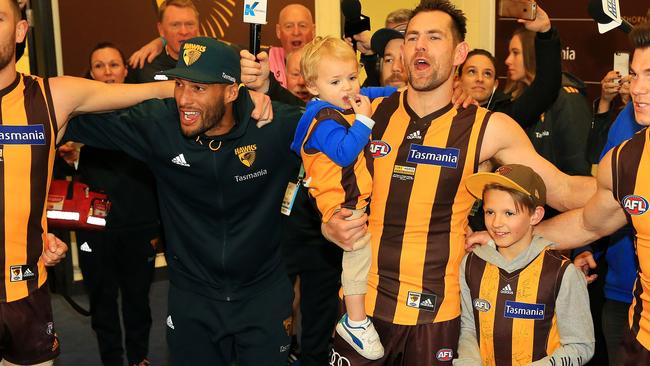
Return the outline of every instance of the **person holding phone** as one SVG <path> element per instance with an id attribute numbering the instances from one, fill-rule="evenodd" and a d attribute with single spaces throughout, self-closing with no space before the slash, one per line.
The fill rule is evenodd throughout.
<path id="1" fill-rule="evenodd" d="M 548 15 L 542 8 L 537 7 L 535 20 L 518 19 L 524 28 L 534 33 L 534 64 L 538 66 L 535 74 L 527 85 L 523 86 L 516 94 L 508 93 L 498 90 L 499 82 L 496 76 L 496 60 L 489 51 L 478 49 L 470 51 L 465 62 L 459 67 L 458 76 L 462 88 L 482 106 L 493 111 L 501 112 L 509 115 L 524 128 L 536 123 L 543 112 L 549 108 L 558 95 L 561 85 L 561 48 L 559 36 L 557 30 L 552 26 Z"/>
<path id="2" fill-rule="evenodd" d="M 526 127 L 525 129 L 537 152 L 562 171 L 570 175 L 590 175 L 591 167 L 586 158 L 586 143 L 591 123 L 591 110 L 585 96 L 585 84 L 576 77 L 568 73 L 562 73 L 562 85 L 557 96 L 534 124 Z M 544 65 L 536 60 L 536 38 L 540 35 L 525 26 L 515 30 L 509 44 L 509 54 L 505 61 L 508 72 L 508 79 L 504 91 L 515 99 L 524 95 L 524 91 L 535 81 L 541 81 L 543 77 L 537 77 L 537 65 Z M 538 17 L 544 12 L 538 7 Z"/>

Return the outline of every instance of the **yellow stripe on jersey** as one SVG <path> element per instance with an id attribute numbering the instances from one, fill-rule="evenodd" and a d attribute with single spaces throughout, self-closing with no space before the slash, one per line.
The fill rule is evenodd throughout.
<path id="1" fill-rule="evenodd" d="M 383 164 L 377 164 L 376 158 L 373 162 L 373 187 L 371 199 L 371 214 L 369 217 L 369 225 L 371 221 L 376 230 L 371 234 L 372 256 L 371 266 L 368 277 L 368 291 L 365 297 L 366 308 L 367 314 L 373 315 L 379 292 L 370 289 L 377 289 L 379 284 L 378 268 L 379 248 L 379 243 L 382 239 L 386 209 L 385 205 L 379 205 L 373 206 L 372 201 L 373 197 L 387 197 L 390 186 L 390 182 L 397 155 L 395 154 L 389 154 L 380 158 Z M 382 141 L 386 142 L 389 146 L 398 146 L 401 142 L 401 136 L 404 136 L 409 123 L 409 117 L 404 108 L 404 100 L 400 95 L 397 109 L 391 118 L 391 123 L 388 123 Z M 380 103 L 387 98 L 378 98 L 372 102 L 374 112 Z"/>
<path id="2" fill-rule="evenodd" d="M 31 162 L 31 145 L 13 145 L 5 144 L 3 148 L 4 172 L 4 213 L 20 213 L 16 214 L 5 215 L 5 260 L 4 267 L 6 271 L 5 282 L 8 299 L 17 299 L 26 297 L 28 293 L 25 281 L 11 282 L 11 267 L 20 264 L 27 264 L 25 245 L 27 238 L 27 228 L 26 223 L 29 215 L 31 198 L 30 182 Z M 2 110 L 3 126 L 27 126 L 27 119 L 22 98 L 24 90 L 24 85 L 21 81 L 13 92 L 2 99 Z"/>
<path id="3" fill-rule="evenodd" d="M 481 351 L 481 356 L 485 364 L 495 364 L 495 348 L 494 335 L 497 297 L 499 293 L 499 268 L 492 265 L 486 265 L 480 284 L 479 299 L 486 301 L 491 305 L 490 311 L 478 311 L 478 321 L 480 332 L 480 342 L 479 346 Z"/>
<path id="4" fill-rule="evenodd" d="M 408 286 L 399 286 L 398 305 L 395 312 L 395 319 L 417 319 L 420 310 L 414 307 L 398 306 L 406 303 L 408 292 L 423 293 L 422 280 L 423 282 L 428 236 L 428 231 L 421 229 L 428 227 L 431 219 L 431 209 L 427 203 L 435 201 L 438 185 L 432 185 L 432 181 L 438 183 L 442 168 L 438 166 L 418 164 L 409 202 L 409 209 L 404 230 L 404 239 L 402 245 L 399 280 L 401 284 L 408 284 Z M 447 132 L 454 117 L 457 113 L 455 109 L 451 109 L 446 113 L 437 119 L 434 126 L 430 127 L 422 144 L 426 146 L 446 146 L 448 136 Z"/>
<path id="5" fill-rule="evenodd" d="M 525 365 L 532 362 L 532 355 L 534 335 L 534 325 L 537 320 L 529 319 L 516 318 L 512 320 L 512 349 L 517 351 L 515 355 L 513 351 L 513 364 L 518 364 Z M 543 252 L 520 273 L 517 284 L 516 299 L 517 302 L 532 304 L 536 303 L 539 290 L 539 281 L 541 274 L 544 257 Z"/>
<path id="6" fill-rule="evenodd" d="M 24 298 L 44 284 L 47 278 L 47 273 L 43 262 L 40 257 L 46 237 L 47 225 L 45 212 L 47 192 L 54 160 L 55 128 L 55 118 L 52 114 L 51 97 L 43 79 L 33 76 L 19 74 L 10 88 L 6 89 L 0 100 L 2 123 L 3 128 L 22 127 L 41 128 L 39 132 L 28 132 L 9 135 L 5 132 L 3 139 L 9 139 L 11 143 L 3 143 L 0 165 L 2 192 L 1 196 L 4 213 L 2 228 L 2 251 L 1 271 L 0 302 L 10 302 Z"/>

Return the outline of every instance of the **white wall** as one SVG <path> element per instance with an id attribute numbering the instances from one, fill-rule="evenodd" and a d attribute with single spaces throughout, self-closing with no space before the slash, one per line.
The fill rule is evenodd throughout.
<path id="1" fill-rule="evenodd" d="M 467 40 L 471 48 L 483 48 L 493 52 L 494 50 L 495 4 L 496 0 L 451 0 L 455 5 L 465 12 L 468 22 L 468 29 Z M 404 0 L 400 1 L 380 0 L 360 0 L 362 5 L 362 13 L 370 17 L 372 29 L 376 30 L 384 27 L 384 22 L 386 17 L 390 12 L 399 8 L 413 8 L 419 4 L 420 0 Z M 317 8 L 319 2 L 326 3 L 336 3 L 338 6 L 338 1 L 332 0 L 316 0 Z M 317 25 L 321 23 L 317 18 Z M 322 14 L 317 11 L 317 14 Z"/>
<path id="2" fill-rule="evenodd" d="M 482 48 L 494 53 L 495 41 L 495 23 L 496 19 L 495 8 L 495 0 L 451 0 L 455 5 L 464 11 L 468 21 L 467 23 L 468 31 L 466 39 L 469 44 L 470 48 Z"/>

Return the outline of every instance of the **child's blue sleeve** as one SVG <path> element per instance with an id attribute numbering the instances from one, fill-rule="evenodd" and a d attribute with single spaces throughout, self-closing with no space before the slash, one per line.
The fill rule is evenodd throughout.
<path id="1" fill-rule="evenodd" d="M 333 120 L 323 120 L 316 128 L 314 132 L 305 145 L 305 149 L 316 149 L 326 154 L 328 158 L 338 165 L 344 167 L 351 165 L 363 149 L 368 142 L 371 132 L 371 128 L 357 119 L 349 129 Z"/>
<path id="2" fill-rule="evenodd" d="M 359 94 L 366 96 L 371 100 L 381 97 L 387 97 L 393 94 L 393 93 L 398 90 L 394 87 L 388 86 L 383 87 L 366 87 L 361 89 Z"/>

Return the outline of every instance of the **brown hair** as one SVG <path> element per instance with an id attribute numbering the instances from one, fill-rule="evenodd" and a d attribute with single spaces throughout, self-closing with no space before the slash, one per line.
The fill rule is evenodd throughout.
<path id="1" fill-rule="evenodd" d="M 512 38 L 519 37 L 522 45 L 522 53 L 526 79 L 531 80 L 535 79 L 536 71 L 535 40 L 536 33 L 528 30 L 522 27 L 520 27 L 514 31 Z M 513 99 L 518 98 L 523 92 L 528 85 L 523 81 L 516 81 L 508 79 L 505 87 L 504 92 L 511 95 Z"/>
<path id="2" fill-rule="evenodd" d="M 197 19 L 199 18 L 199 14 L 198 10 L 192 0 L 165 0 L 160 6 L 158 10 L 158 22 L 162 22 L 163 17 L 166 10 L 169 6 L 173 6 L 181 8 L 191 8 L 196 15 Z"/>
<path id="3" fill-rule="evenodd" d="M 398 9 L 388 14 L 385 20 L 385 24 L 386 26 L 391 23 L 406 23 L 410 19 L 412 12 L 410 9 Z"/>
<path id="4" fill-rule="evenodd" d="M 650 19 L 649 21 L 635 26 L 629 35 L 632 44 L 635 49 L 641 49 L 645 48 L 650 47 Z M 650 9 L 648 11 L 650 14 Z"/>
<path id="5" fill-rule="evenodd" d="M 306 84 L 313 83 L 317 78 L 317 68 L 319 63 L 323 61 L 323 57 L 328 56 L 343 61 L 352 60 L 356 62 L 356 55 L 353 49 L 342 39 L 331 36 L 315 37 L 312 41 L 305 45 L 300 64 L 300 69 Z"/>
<path id="6" fill-rule="evenodd" d="M 448 0 L 422 0 L 420 4 L 413 11 L 409 20 L 416 16 L 418 13 L 423 12 L 440 11 L 449 15 L 452 20 L 452 32 L 455 38 L 458 43 L 464 41 L 467 31 L 465 14 L 461 10 L 457 8 Z"/>
<path id="7" fill-rule="evenodd" d="M 503 191 L 509 194 L 512 198 L 515 204 L 517 212 L 525 211 L 532 214 L 535 210 L 536 206 L 532 197 L 525 193 L 515 189 L 508 187 L 502 185 L 497 183 L 489 183 L 491 184 L 486 184 L 483 190 L 483 194 L 482 199 L 485 200 L 485 192 L 492 190 L 496 190 Z"/>
<path id="8" fill-rule="evenodd" d="M 488 51 L 484 49 L 481 49 L 477 48 L 472 50 L 467 54 L 465 61 L 458 67 L 458 77 L 462 76 L 463 69 L 467 61 L 473 56 L 484 56 L 489 59 L 495 71 L 496 71 L 496 60 L 494 56 Z"/>

